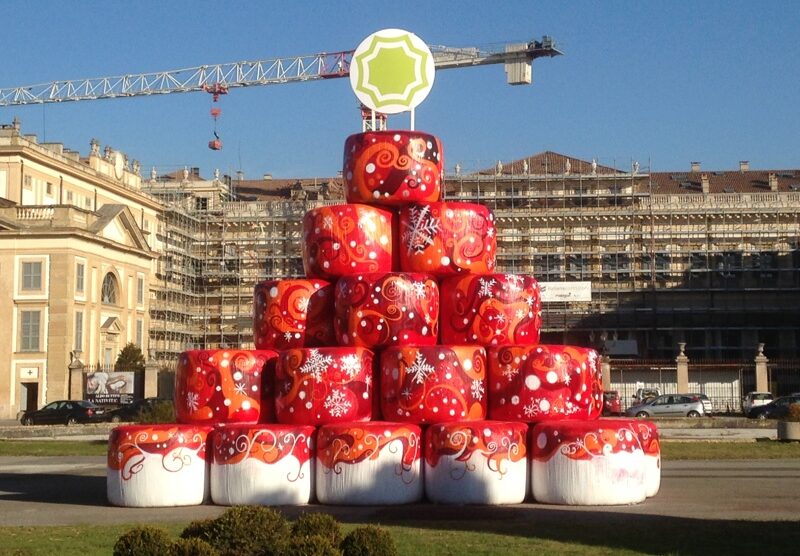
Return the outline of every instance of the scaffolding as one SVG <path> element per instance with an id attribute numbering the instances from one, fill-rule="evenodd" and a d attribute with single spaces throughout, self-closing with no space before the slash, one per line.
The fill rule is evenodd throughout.
<path id="1" fill-rule="evenodd" d="M 498 271 L 533 274 L 541 282 L 591 282 L 592 301 L 545 303 L 542 341 L 590 345 L 603 349 L 634 349 L 633 356 L 674 357 L 678 342 L 687 342 L 687 354 L 707 358 L 751 357 L 760 341 L 766 343 L 774 356 L 796 357 L 800 348 L 797 319 L 781 308 L 800 302 L 800 193 L 790 191 L 713 193 L 697 191 L 659 193 L 673 177 L 650 173 L 648 169 L 588 171 L 588 163 L 570 159 L 581 172 L 564 171 L 563 158 L 554 172 L 451 175 L 446 178 L 446 199 L 485 203 L 495 212 L 498 229 Z"/>

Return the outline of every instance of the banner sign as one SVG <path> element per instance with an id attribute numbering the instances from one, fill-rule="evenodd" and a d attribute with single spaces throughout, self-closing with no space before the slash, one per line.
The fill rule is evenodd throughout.
<path id="1" fill-rule="evenodd" d="M 119 372 L 111 370 L 109 371 L 96 371 L 88 373 L 86 377 L 86 400 L 90 401 L 96 404 L 111 404 L 124 403 L 128 401 L 133 397 L 134 391 L 134 372 Z"/>
<path id="2" fill-rule="evenodd" d="M 539 282 L 542 302 L 587 302 L 591 301 L 591 281 L 584 281 L 582 282 Z"/>

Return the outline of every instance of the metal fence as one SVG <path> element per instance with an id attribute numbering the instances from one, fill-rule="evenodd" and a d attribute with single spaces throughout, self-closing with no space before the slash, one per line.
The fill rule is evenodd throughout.
<path id="1" fill-rule="evenodd" d="M 710 361 L 690 360 L 688 367 L 688 393 L 705 394 L 712 402 L 715 413 L 741 413 L 741 400 L 745 394 L 756 390 L 756 368 L 754 360 L 733 361 L 719 360 Z M 631 360 L 611 359 L 611 389 L 619 392 L 625 409 L 632 405 L 634 395 L 639 388 L 656 388 L 662 393 L 677 393 L 677 364 L 675 360 Z M 800 391 L 800 360 L 770 360 L 767 366 L 769 389 L 775 396 L 781 396 Z"/>

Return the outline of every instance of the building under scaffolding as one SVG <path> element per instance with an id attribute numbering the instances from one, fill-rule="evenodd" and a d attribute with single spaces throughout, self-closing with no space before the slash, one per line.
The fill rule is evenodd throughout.
<path id="1" fill-rule="evenodd" d="M 800 318 L 784 309 L 800 302 L 800 171 L 750 171 L 744 163 L 738 171 L 701 172 L 698 164 L 686 173 L 652 173 L 636 164 L 625 171 L 548 152 L 475 174 L 447 176 L 445 199 L 485 203 L 495 212 L 498 226 L 498 271 L 533 274 L 543 284 L 591 292 L 587 301 L 557 298 L 544 304 L 544 341 L 594 346 L 614 356 L 658 358 L 674 357 L 679 342 L 686 342 L 686 355 L 707 359 L 749 358 L 763 342 L 769 355 L 794 359 L 800 351 Z M 252 346 L 252 291 L 260 280 L 303 276 L 301 248 L 302 216 L 317 205 L 343 202 L 339 180 L 202 180 L 192 172 L 183 179 L 151 182 L 145 189 L 167 205 L 158 235 L 165 248 L 153 289 L 151 343 L 161 360 L 170 361 L 189 346 Z"/>

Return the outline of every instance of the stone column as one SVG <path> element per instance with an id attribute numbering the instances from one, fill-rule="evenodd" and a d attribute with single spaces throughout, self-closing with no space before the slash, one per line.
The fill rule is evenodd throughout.
<path id="1" fill-rule="evenodd" d="M 84 381 L 85 383 L 84 370 L 85 366 L 80 359 L 81 352 L 79 349 L 74 351 L 70 352 L 70 358 L 71 360 L 68 366 L 69 375 L 68 394 L 68 399 L 83 399 L 84 395 Z"/>
<path id="2" fill-rule="evenodd" d="M 158 380 L 159 366 L 154 357 L 154 355 L 151 351 L 148 358 L 148 362 L 145 365 L 144 374 L 145 372 L 144 387 L 144 397 L 157 397 L 158 393 Z"/>
<path id="3" fill-rule="evenodd" d="M 755 367 L 756 381 L 755 390 L 759 392 L 769 392 L 770 388 L 767 365 L 768 359 L 763 352 L 765 345 L 764 343 L 759 343 L 757 354 L 755 358 Z"/>
<path id="4" fill-rule="evenodd" d="M 685 355 L 685 351 L 686 342 L 681 342 L 678 344 L 680 352 L 676 358 L 677 372 L 677 389 L 678 393 L 684 393 L 688 392 L 689 386 L 688 388 L 689 380 L 688 370 L 689 358 Z"/>
<path id="5" fill-rule="evenodd" d="M 610 358 L 607 354 L 601 355 L 601 366 L 602 378 L 603 390 L 607 391 L 611 390 L 611 369 Z"/>

